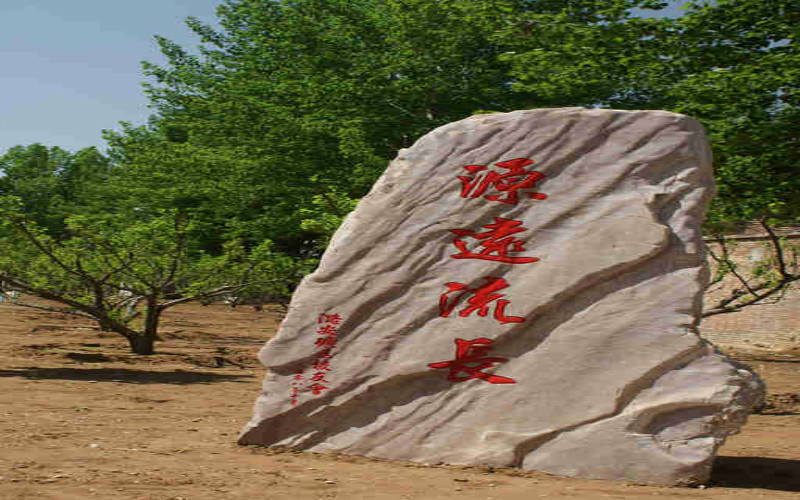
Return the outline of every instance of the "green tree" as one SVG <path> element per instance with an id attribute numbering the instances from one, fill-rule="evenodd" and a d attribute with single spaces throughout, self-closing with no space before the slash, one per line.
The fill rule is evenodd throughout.
<path id="1" fill-rule="evenodd" d="M 636 109 L 663 109 L 683 113 L 699 119 L 708 129 L 712 145 L 718 195 L 713 201 L 705 229 L 718 245 L 712 255 L 716 263 L 715 281 L 733 280 L 739 285 L 705 311 L 705 315 L 735 312 L 741 308 L 780 297 L 790 285 L 800 279 L 795 249 L 779 236 L 774 227 L 800 223 L 800 176 L 796 175 L 800 155 L 800 91 L 800 55 L 797 44 L 800 21 L 800 4 L 795 0 L 720 0 L 691 3 L 685 15 L 675 20 L 638 19 L 620 12 L 610 4 L 605 11 L 610 18 L 587 13 L 585 19 L 571 20 L 567 14 L 547 15 L 532 13 L 497 35 L 517 42 L 515 48 L 504 56 L 511 65 L 515 89 L 548 98 L 559 104 Z M 772 248 L 765 261 L 754 267 L 754 273 L 745 273 L 732 258 L 726 234 L 744 221 L 758 220 Z"/>
<path id="2" fill-rule="evenodd" d="M 114 170 L 108 158 L 93 147 L 83 149 L 74 154 L 57 147 L 48 148 L 40 144 L 33 144 L 28 146 L 14 146 L 0 157 L 0 196 L 16 196 L 22 200 L 22 210 L 53 236 L 60 238 L 65 229 L 65 218 L 80 211 L 89 212 L 104 211 L 110 200 L 106 193 L 106 185 Z"/>
<path id="3" fill-rule="evenodd" d="M 14 195 L 20 197 L 23 201 L 22 209 L 41 225 L 56 233 L 63 229 L 60 213 L 64 200 L 59 175 L 67 166 L 70 161 L 71 154 L 58 147 L 48 148 L 41 144 L 34 144 L 26 147 L 22 146 L 11 147 L 0 159 L 0 195 Z"/>
<path id="4" fill-rule="evenodd" d="M 513 86 L 516 77 L 511 72 L 515 61 L 506 57 L 522 37 L 542 50 L 559 49 L 546 40 L 526 35 L 528 17 L 535 16 L 586 24 L 621 23 L 626 20 L 626 10 L 635 6 L 658 7 L 659 2 L 626 0 L 601 2 L 553 0 L 535 2 L 519 0 L 309 0 L 280 2 L 264 0 L 228 0 L 218 9 L 219 31 L 190 18 L 189 25 L 204 43 L 197 56 L 168 40 L 157 38 L 169 64 L 162 67 L 145 63 L 145 73 L 154 79 L 147 91 L 158 114 L 150 132 L 227 159 L 225 182 L 238 183 L 239 213 L 233 220 L 248 232 L 273 240 L 277 247 L 293 255 L 313 255 L 329 235 L 315 233 L 340 216 L 332 203 L 321 203 L 327 196 L 346 201 L 361 198 L 396 153 L 433 128 L 483 110 L 503 111 L 560 104 L 554 97 Z M 122 144 L 133 134 L 124 134 L 117 143 Z"/>
<path id="5" fill-rule="evenodd" d="M 268 241 L 248 250 L 236 240 L 227 241 L 223 252 L 216 256 L 192 249 L 190 242 L 195 222 L 178 211 L 166 210 L 136 220 L 120 218 L 113 214 L 71 216 L 65 220 L 69 238 L 55 239 L 25 214 L 18 199 L 6 197 L 0 199 L 0 282 L 6 290 L 12 289 L 61 304 L 53 306 L 13 299 L 19 305 L 96 319 L 101 329 L 114 332 L 126 338 L 133 352 L 140 354 L 153 354 L 162 312 L 171 307 L 191 301 L 208 300 L 220 295 L 252 290 L 286 294 L 290 285 L 307 269 L 300 268 L 295 260 L 273 251 Z"/>
<path id="6" fill-rule="evenodd" d="M 800 161 L 800 54 L 797 46 L 800 22 L 800 4 L 795 0 L 722 0 L 711 6 L 696 6 L 681 23 L 686 36 L 699 41 L 688 48 L 680 47 L 686 56 L 686 77 L 671 88 L 668 95 L 675 102 L 674 109 L 699 118 L 709 129 L 714 150 L 718 195 L 714 200 L 707 225 L 718 244 L 716 252 L 712 254 L 716 262 L 716 280 L 728 280 L 737 284 L 732 293 L 718 301 L 706 310 L 706 315 L 734 312 L 746 306 L 780 299 L 788 287 L 800 279 L 800 268 L 797 257 L 798 249 L 776 231 L 776 226 L 800 224 L 800 178 L 797 166 Z M 757 220 L 768 237 L 769 250 L 764 259 L 747 272 L 729 256 L 730 242 L 724 237 L 733 225 L 744 220 Z M 712 61 L 710 65 L 697 64 L 698 60 Z"/>
<path id="7" fill-rule="evenodd" d="M 62 211 L 64 216 L 91 211 L 105 212 L 109 204 L 113 203 L 113 198 L 109 196 L 107 186 L 114 174 L 114 169 L 108 157 L 99 152 L 96 147 L 88 147 L 80 150 L 70 156 L 69 160 L 58 172 L 58 188 L 59 194 L 63 201 Z"/>

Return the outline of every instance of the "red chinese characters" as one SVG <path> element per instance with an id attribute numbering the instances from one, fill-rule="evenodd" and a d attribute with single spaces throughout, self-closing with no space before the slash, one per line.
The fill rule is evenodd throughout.
<path id="1" fill-rule="evenodd" d="M 517 220 L 494 217 L 494 223 L 481 226 L 489 231 L 480 232 L 467 229 L 450 229 L 457 236 L 452 242 L 460 252 L 456 254 L 452 254 L 450 258 L 459 259 L 477 259 L 516 264 L 532 263 L 540 259 L 533 257 L 518 257 L 510 256 L 509 253 L 521 252 L 525 250 L 523 241 L 516 238 L 514 234 L 525 231 L 525 227 L 520 227 L 523 223 Z M 479 242 L 474 249 L 470 249 L 466 238 L 470 238 Z"/>
<path id="2" fill-rule="evenodd" d="M 519 192 L 522 190 L 530 199 L 545 200 L 547 195 L 533 191 L 524 191 L 537 188 L 537 183 L 547 176 L 537 171 L 528 171 L 523 168 L 535 163 L 531 160 L 524 157 L 495 163 L 495 167 L 506 170 L 504 173 L 491 170 L 486 165 L 467 165 L 462 167 L 472 176 L 457 176 L 462 183 L 461 198 L 477 198 L 483 195 L 490 188 L 494 188 L 502 194 L 483 196 L 489 200 L 514 205 L 519 202 Z"/>
<path id="3" fill-rule="evenodd" d="M 301 391 L 303 386 L 304 378 L 303 370 L 299 369 L 293 376 L 290 391 L 290 404 L 295 407 L 298 403 Z"/>
<path id="4" fill-rule="evenodd" d="M 342 317 L 338 314 L 332 314 L 330 315 L 323 313 L 319 315 L 317 322 L 320 324 L 323 323 L 334 325 L 339 325 L 342 321 Z"/>
<path id="5" fill-rule="evenodd" d="M 454 360 L 427 364 L 430 368 L 450 370 L 447 379 L 452 382 L 461 382 L 473 379 L 480 379 L 492 384 L 513 384 L 517 381 L 510 378 L 483 372 L 484 369 L 491 368 L 496 364 L 509 361 L 505 358 L 488 356 L 490 346 L 494 341 L 487 338 L 480 338 L 472 340 L 456 339 L 456 355 Z"/>
<path id="6" fill-rule="evenodd" d="M 466 306 L 459 311 L 458 317 L 466 317 L 475 312 L 482 317 L 487 316 L 490 306 L 494 305 L 493 318 L 502 324 L 523 322 L 525 318 L 514 316 L 506 316 L 505 310 L 510 301 L 503 298 L 505 294 L 495 293 L 509 286 L 505 278 L 483 277 L 487 284 L 476 288 L 469 288 L 464 284 L 455 282 L 445 283 L 449 290 L 440 296 L 439 311 L 441 317 L 449 317 L 456 307 L 466 302 Z"/>
<path id="7" fill-rule="evenodd" d="M 474 199 L 482 197 L 488 200 L 516 206 L 522 197 L 537 200 L 547 200 L 547 195 L 536 191 L 538 182 L 542 181 L 546 176 L 540 172 L 524 169 L 535 162 L 526 158 L 517 158 L 495 163 L 490 167 L 485 165 L 466 165 L 462 167 L 469 175 L 457 176 L 462 184 L 461 197 Z M 526 264 L 540 261 L 535 257 L 515 254 L 525 251 L 525 241 L 515 236 L 526 230 L 522 221 L 494 216 L 494 222 L 483 225 L 480 229 L 459 228 L 450 230 L 456 237 L 451 241 L 459 252 L 449 255 L 454 259 L 476 259 L 511 264 Z M 441 294 L 439 300 L 439 317 L 467 317 L 475 313 L 481 317 L 487 317 L 491 311 L 493 319 L 503 325 L 524 322 L 524 317 L 505 314 L 510 302 L 500 291 L 510 286 L 503 277 L 483 276 L 484 284 L 471 288 L 466 283 L 454 282 L 445 283 L 447 291 Z M 482 371 L 508 360 L 504 358 L 488 356 L 493 340 L 483 337 L 472 340 L 456 339 L 456 355 L 454 360 L 427 364 L 431 369 L 449 369 L 448 381 L 455 382 L 478 379 L 494 384 L 513 384 L 516 380 Z"/>
<path id="8" fill-rule="evenodd" d="M 342 317 L 338 314 L 332 314 L 330 315 L 322 313 L 318 318 L 318 323 L 322 324 L 317 331 L 317 338 L 314 345 L 318 348 L 312 367 L 315 371 L 310 378 L 310 383 L 306 389 L 314 395 L 318 395 L 329 389 L 330 382 L 326 379 L 326 372 L 330 372 L 330 361 L 333 356 L 333 352 L 338 340 L 338 330 L 336 326 L 342 322 Z"/>
<path id="9" fill-rule="evenodd" d="M 308 384 L 303 388 L 305 377 L 302 369 L 295 373 L 290 391 L 290 404 L 295 407 L 298 403 L 301 392 L 309 392 L 313 395 L 317 396 L 328 390 L 330 383 L 327 379 L 327 372 L 331 372 L 331 359 L 338 340 L 338 325 L 343 321 L 342 317 L 338 314 L 323 314 L 318 317 L 317 323 L 322 325 L 316 331 L 315 347 L 317 348 L 312 365 L 313 373 L 308 379 Z"/>

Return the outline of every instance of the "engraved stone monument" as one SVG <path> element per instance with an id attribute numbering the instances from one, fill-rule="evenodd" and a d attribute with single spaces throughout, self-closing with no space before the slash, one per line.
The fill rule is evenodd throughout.
<path id="1" fill-rule="evenodd" d="M 303 279 L 277 336 L 263 348 L 260 357 L 269 370 L 252 419 L 238 442 L 435 463 L 518 467 L 564 475 L 673 485 L 702 483 L 708 478 L 713 457 L 726 436 L 737 431 L 764 392 L 760 379 L 745 367 L 719 354 L 695 332 L 707 278 L 700 227 L 713 186 L 710 156 L 702 127 L 690 117 L 664 112 L 563 108 L 476 116 L 440 127 L 401 153 L 337 232 L 317 271 Z"/>

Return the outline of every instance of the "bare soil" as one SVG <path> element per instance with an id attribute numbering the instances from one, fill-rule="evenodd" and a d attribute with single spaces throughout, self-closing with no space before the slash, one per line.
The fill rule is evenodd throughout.
<path id="1" fill-rule="evenodd" d="M 0 333 L 6 347 L 0 353 L 0 500 L 114 498 L 127 500 L 288 499 L 443 500 L 447 499 L 514 500 L 546 498 L 593 499 L 636 499 L 658 497 L 725 500 L 800 499 L 800 353 L 735 352 L 730 354 L 754 367 L 768 383 L 770 397 L 759 413 L 753 415 L 741 434 L 728 440 L 716 462 L 712 482 L 702 489 L 656 487 L 606 481 L 567 478 L 510 469 L 421 465 L 348 456 L 294 452 L 236 445 L 237 434 L 250 417 L 264 371 L 254 356 L 263 343 L 274 334 L 280 319 L 279 307 L 258 312 L 242 307 L 183 305 L 167 313 L 158 355 L 131 355 L 123 338 L 97 330 L 91 322 L 16 306 L 0 302 Z"/>

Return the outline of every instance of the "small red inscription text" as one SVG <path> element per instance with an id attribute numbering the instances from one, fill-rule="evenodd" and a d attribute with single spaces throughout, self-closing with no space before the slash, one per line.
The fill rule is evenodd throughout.
<path id="1" fill-rule="evenodd" d="M 328 323 L 333 325 L 337 325 L 341 323 L 342 317 L 338 314 L 332 314 L 330 315 L 323 313 L 319 315 L 317 322 L 320 323 Z"/>
<path id="2" fill-rule="evenodd" d="M 295 407 L 298 403 L 298 402 L 303 383 L 304 377 L 303 370 L 299 369 L 293 376 L 290 391 L 290 404 Z"/>
<path id="3" fill-rule="evenodd" d="M 308 383 L 304 388 L 302 387 L 306 379 L 302 368 L 294 374 L 290 390 L 290 405 L 297 406 L 301 392 L 309 392 L 313 395 L 319 395 L 328 390 L 330 382 L 326 378 L 326 372 L 332 372 L 331 359 L 338 340 L 338 329 L 336 325 L 342 324 L 343 318 L 338 314 L 319 314 L 317 323 L 321 325 L 316 331 L 317 337 L 314 344 L 317 349 L 314 355 L 312 367 L 314 371 L 308 379 Z"/>

